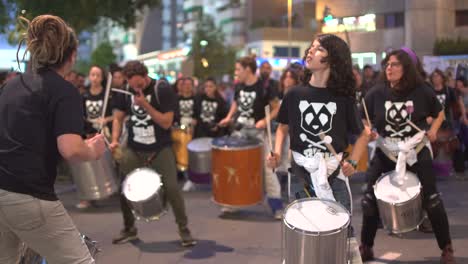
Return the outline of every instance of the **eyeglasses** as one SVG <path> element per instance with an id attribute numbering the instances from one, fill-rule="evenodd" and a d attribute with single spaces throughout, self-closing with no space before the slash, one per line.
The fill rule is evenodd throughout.
<path id="1" fill-rule="evenodd" d="M 393 62 L 391 63 L 387 63 L 384 65 L 384 69 L 388 68 L 390 66 L 391 68 L 395 68 L 401 66 L 401 63 L 399 62 Z"/>

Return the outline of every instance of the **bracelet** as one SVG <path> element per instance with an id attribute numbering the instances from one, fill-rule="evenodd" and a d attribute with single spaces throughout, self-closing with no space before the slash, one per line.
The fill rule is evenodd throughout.
<path id="1" fill-rule="evenodd" d="M 357 161 L 349 159 L 349 160 L 346 161 L 352 165 L 354 169 L 357 169 L 357 164 L 358 166 Z"/>

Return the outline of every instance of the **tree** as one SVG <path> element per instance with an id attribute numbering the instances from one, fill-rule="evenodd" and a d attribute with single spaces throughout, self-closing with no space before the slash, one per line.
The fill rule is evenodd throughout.
<path id="1" fill-rule="evenodd" d="M 208 77 L 221 77 L 225 74 L 233 75 L 236 52 L 234 48 L 224 45 L 224 35 L 220 29 L 216 27 L 212 17 L 205 15 L 198 21 L 196 30 L 193 36 L 192 43 L 191 55 L 190 55 L 194 62 L 194 74 L 196 77 L 204 79 Z"/>
<path id="2" fill-rule="evenodd" d="M 453 55 L 468 54 L 468 39 L 459 37 L 456 39 L 451 39 L 447 38 L 443 39 L 437 39 L 434 44 L 433 51 L 434 55 Z"/>
<path id="3" fill-rule="evenodd" d="M 116 24 L 127 28 L 135 26 L 138 18 L 138 13 L 142 12 L 146 7 L 154 7 L 160 5 L 160 0 L 0 0 L 0 33 L 18 31 L 17 18 L 20 14 L 29 19 L 32 19 L 37 16 L 43 14 L 52 14 L 62 17 L 69 25 L 73 27 L 78 34 L 85 30 L 90 29 L 98 23 L 101 18 L 107 18 L 115 22 Z"/>
<path id="4" fill-rule="evenodd" d="M 113 48 L 110 43 L 106 42 L 102 43 L 92 52 L 91 57 L 91 65 L 96 65 L 105 68 L 112 63 L 114 63 L 117 57 L 113 52 Z"/>

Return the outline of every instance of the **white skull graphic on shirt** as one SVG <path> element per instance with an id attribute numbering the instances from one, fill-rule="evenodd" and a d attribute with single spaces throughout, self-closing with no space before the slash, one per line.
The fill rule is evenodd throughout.
<path id="1" fill-rule="evenodd" d="M 304 156 L 309 157 L 313 156 L 318 152 L 327 152 L 325 143 L 331 144 L 333 140 L 329 135 L 325 136 L 324 140 L 314 141 L 311 137 L 316 139 L 319 135 L 328 133 L 332 128 L 333 118 L 337 111 L 337 106 L 335 102 L 324 103 L 318 102 L 309 102 L 305 100 L 301 100 L 298 107 L 301 113 L 301 126 L 302 130 L 300 134 L 299 133 L 300 140 L 307 144 L 308 148 L 304 150 Z"/>
<path id="2" fill-rule="evenodd" d="M 438 100 L 444 109 L 446 106 L 446 95 L 444 94 L 437 94 L 436 96 Z"/>
<path id="3" fill-rule="evenodd" d="M 156 139 L 155 134 L 153 123 L 149 121 L 151 121 L 151 117 L 146 111 L 143 107 L 134 104 L 132 96 L 131 115 L 130 119 L 131 123 L 131 128 L 133 132 L 133 141 L 139 143 L 148 145 L 156 143 Z M 146 100 L 151 103 L 151 95 L 146 95 Z"/>
<path id="4" fill-rule="evenodd" d="M 86 113 L 88 119 L 96 119 L 100 117 L 102 113 L 103 104 L 103 100 L 87 100 L 85 101 Z"/>
<path id="5" fill-rule="evenodd" d="M 256 98 L 256 91 L 248 92 L 241 90 L 239 94 L 238 106 L 239 116 L 237 120 L 237 122 L 246 126 L 254 126 L 255 124 L 255 120 L 253 116 L 254 111 L 253 108 L 254 102 Z"/>
<path id="6" fill-rule="evenodd" d="M 193 115 L 193 109 L 194 103 L 193 99 L 189 99 L 191 100 L 179 100 L 179 104 L 180 112 L 181 117 L 192 117 Z"/>
<path id="7" fill-rule="evenodd" d="M 202 121 L 202 122 L 209 123 L 214 121 L 215 120 L 215 116 L 218 104 L 218 103 L 213 101 L 209 101 L 203 100 L 201 106 L 201 110 L 200 117 Z"/>
<path id="8" fill-rule="evenodd" d="M 395 138 L 404 139 L 410 136 L 410 133 L 412 129 L 411 125 L 407 124 L 410 119 L 414 110 L 413 101 L 410 100 L 405 102 L 397 102 L 385 101 L 385 118 L 386 122 L 385 131 L 389 132 L 389 138 Z"/>

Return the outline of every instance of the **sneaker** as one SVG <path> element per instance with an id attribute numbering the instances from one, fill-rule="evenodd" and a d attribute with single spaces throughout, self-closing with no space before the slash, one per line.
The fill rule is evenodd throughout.
<path id="1" fill-rule="evenodd" d="M 89 201 L 83 201 L 85 200 L 81 201 L 77 204 L 74 206 L 78 209 L 87 209 L 91 207 L 91 202 Z"/>
<path id="2" fill-rule="evenodd" d="M 190 230 L 186 227 L 179 229 L 179 233 L 181 240 L 181 245 L 184 247 L 188 247 L 196 245 L 197 241 L 191 236 L 191 234 Z"/>
<path id="3" fill-rule="evenodd" d="M 443 250 L 441 256 L 440 263 L 443 264 L 456 264 L 456 262 L 454 256 L 454 251 L 451 244 L 448 244 Z"/>
<path id="4" fill-rule="evenodd" d="M 277 220 L 282 220 L 283 218 L 283 210 L 279 209 L 281 210 L 276 210 L 274 213 L 274 219 Z"/>
<path id="5" fill-rule="evenodd" d="M 359 251 L 361 256 L 362 262 L 370 261 L 375 260 L 375 259 L 372 247 L 369 247 L 364 245 L 360 245 L 359 247 Z"/>
<path id="6" fill-rule="evenodd" d="M 185 192 L 192 191 L 196 189 L 195 185 L 191 180 L 187 180 L 184 184 L 183 188 L 181 189 Z"/>
<path id="7" fill-rule="evenodd" d="M 138 239 L 137 234 L 137 229 L 134 227 L 127 229 L 123 229 L 117 237 L 113 238 L 112 243 L 113 244 L 123 244 L 129 242 L 129 241 L 133 241 Z"/>

